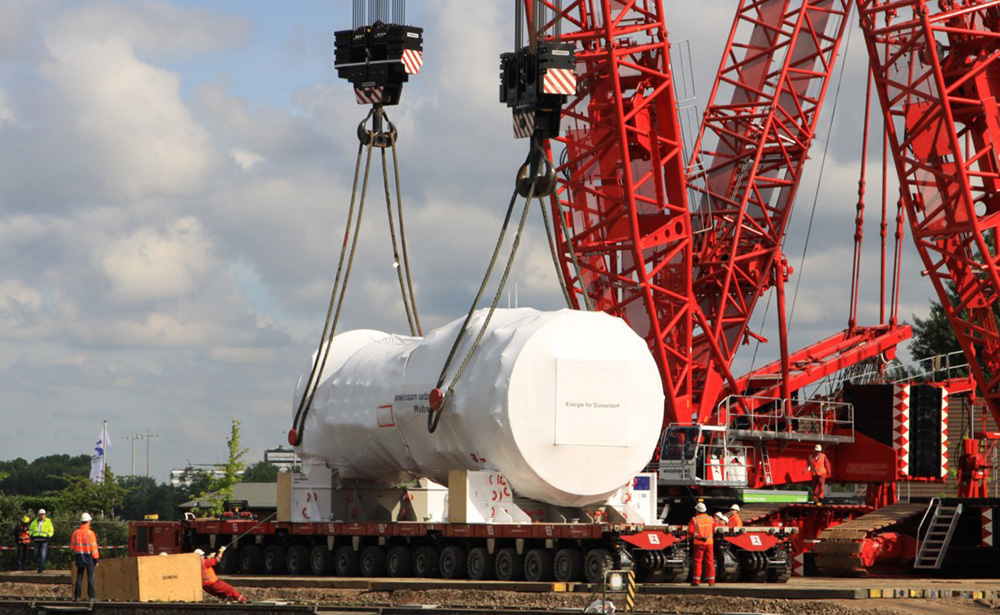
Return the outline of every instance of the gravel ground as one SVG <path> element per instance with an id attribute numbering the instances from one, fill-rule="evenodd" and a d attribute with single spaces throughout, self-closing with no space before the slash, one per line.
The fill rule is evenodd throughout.
<path id="1" fill-rule="evenodd" d="M 817 601 L 697 596 L 644 596 L 640 593 L 637 599 L 637 611 L 648 613 L 764 613 L 797 615 L 985 615 L 1000 610 L 998 601 L 948 600 L 843 600 Z M 405 590 L 383 591 L 330 589 L 266 589 L 248 588 L 242 592 L 252 601 L 281 601 L 348 606 L 370 606 L 416 604 L 483 607 L 490 608 L 515 607 L 525 609 L 584 609 L 592 598 L 588 593 L 529 593 L 475 590 Z M 37 598 L 70 598 L 72 589 L 66 585 L 0 583 L 0 598 L 14 599 Z"/>

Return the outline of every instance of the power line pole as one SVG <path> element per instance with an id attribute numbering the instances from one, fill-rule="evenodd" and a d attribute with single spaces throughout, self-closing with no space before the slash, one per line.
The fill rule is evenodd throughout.
<path id="1" fill-rule="evenodd" d="M 129 436 L 125 436 L 120 439 L 125 440 L 131 440 L 131 469 L 130 476 L 135 476 L 135 441 L 142 438 L 142 436 L 138 434 L 133 434 Z"/>
<path id="2" fill-rule="evenodd" d="M 150 461 L 150 440 L 155 437 L 159 437 L 159 434 L 153 434 L 147 428 L 147 432 L 139 437 L 146 440 L 146 476 L 149 477 Z"/>

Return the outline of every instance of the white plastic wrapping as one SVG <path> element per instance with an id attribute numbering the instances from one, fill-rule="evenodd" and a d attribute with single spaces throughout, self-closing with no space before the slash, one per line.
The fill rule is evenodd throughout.
<path id="1" fill-rule="evenodd" d="M 553 312 L 519 309 L 497 311 L 481 344 L 447 404 L 435 434 L 427 431 L 428 398 L 463 321 L 459 320 L 435 330 L 422 339 L 365 330 L 350 331 L 336 336 L 297 450 L 304 462 L 319 461 L 340 472 L 341 477 L 395 482 L 422 476 L 446 485 L 449 469 L 496 470 L 505 476 L 518 495 L 561 506 L 581 506 L 604 501 L 645 467 L 651 458 L 660 432 L 664 401 L 658 370 L 645 342 L 620 319 L 601 313 L 564 310 Z M 449 372 L 446 386 L 461 363 L 487 312 L 477 311 Z M 297 407 L 310 373 L 308 368 L 299 379 L 293 409 Z"/>

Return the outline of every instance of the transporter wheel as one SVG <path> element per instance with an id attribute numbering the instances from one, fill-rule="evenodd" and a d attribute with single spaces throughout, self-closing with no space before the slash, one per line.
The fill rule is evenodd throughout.
<path id="1" fill-rule="evenodd" d="M 584 555 L 580 550 L 573 548 L 566 548 L 557 551 L 554 560 L 554 576 L 556 581 L 563 582 L 573 582 L 582 580 L 584 576 Z"/>
<path id="2" fill-rule="evenodd" d="M 767 583 L 787 583 L 791 577 L 791 566 L 787 563 L 783 565 L 775 567 L 769 567 L 767 570 Z"/>
<path id="3" fill-rule="evenodd" d="M 545 549 L 531 549 L 526 555 L 524 561 L 524 567 L 525 577 L 527 581 L 536 582 L 542 582 L 551 581 L 554 577 L 554 571 L 553 556 L 551 552 Z"/>
<path id="4" fill-rule="evenodd" d="M 434 547 L 426 546 L 416 548 L 414 553 L 413 564 L 415 576 L 422 578 L 435 578 L 439 576 L 439 555 L 437 551 Z"/>
<path id="5" fill-rule="evenodd" d="M 333 552 L 328 549 L 325 545 L 314 545 L 309 553 L 309 567 L 312 574 L 317 576 L 324 575 L 329 575 L 333 570 Z"/>
<path id="6" fill-rule="evenodd" d="M 355 577 L 360 575 L 360 554 L 350 546 L 343 546 L 335 550 L 334 568 L 337 576 L 346 577 Z"/>
<path id="7" fill-rule="evenodd" d="M 263 555 L 263 569 L 265 574 L 270 575 L 280 575 L 285 573 L 286 569 L 286 561 L 287 553 L 284 547 L 277 545 L 270 545 L 265 548 Z"/>
<path id="8" fill-rule="evenodd" d="M 388 577 L 409 577 L 413 575 L 413 554 L 409 548 L 405 546 L 394 546 L 389 548 L 387 554 L 386 569 Z"/>
<path id="9" fill-rule="evenodd" d="M 740 561 L 730 549 L 723 549 L 718 557 L 716 557 L 716 581 L 722 583 L 735 582 L 739 580 L 741 573 L 741 568 Z"/>
<path id="10" fill-rule="evenodd" d="M 222 555 L 216 568 L 217 573 L 222 574 L 231 574 L 238 571 L 238 563 L 236 553 L 237 549 L 233 547 L 229 547 Z"/>
<path id="11" fill-rule="evenodd" d="M 455 545 L 444 547 L 441 552 L 439 560 L 439 568 L 441 577 L 447 579 L 463 579 L 467 577 L 467 554 L 465 548 Z"/>
<path id="12" fill-rule="evenodd" d="M 241 574 L 257 574 L 261 571 L 263 556 L 260 547 L 256 545 L 247 545 L 240 549 L 238 555 L 238 569 Z"/>
<path id="13" fill-rule="evenodd" d="M 497 579 L 503 581 L 519 581 L 524 579 L 524 560 L 523 556 L 519 555 L 514 548 L 504 548 L 496 551 L 495 562 L 495 568 Z"/>
<path id="14" fill-rule="evenodd" d="M 474 547 L 469 551 L 467 559 L 467 569 L 469 578 L 475 580 L 494 580 L 496 576 L 495 560 L 493 556 L 489 554 L 487 547 Z"/>
<path id="15" fill-rule="evenodd" d="M 360 567 L 361 575 L 365 577 L 382 577 L 386 575 L 387 568 L 386 563 L 386 553 L 384 548 L 380 546 L 368 546 L 361 552 Z"/>
<path id="16" fill-rule="evenodd" d="M 758 552 L 747 552 L 745 551 L 739 554 L 741 571 L 740 580 L 744 582 L 755 583 L 761 583 L 766 581 L 767 569 L 767 561 L 764 553 Z"/>
<path id="17" fill-rule="evenodd" d="M 611 552 L 607 549 L 591 549 L 585 557 L 584 568 L 586 580 L 591 583 L 602 583 L 604 579 L 604 573 L 614 568 L 614 558 Z"/>
<path id="18" fill-rule="evenodd" d="M 295 545 L 288 548 L 285 562 L 286 566 L 286 570 L 289 575 L 302 576 L 310 573 L 310 564 L 309 560 L 310 552 L 308 547 L 301 545 Z"/>

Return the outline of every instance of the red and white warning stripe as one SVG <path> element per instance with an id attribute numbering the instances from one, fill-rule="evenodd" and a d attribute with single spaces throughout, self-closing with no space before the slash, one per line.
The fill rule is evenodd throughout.
<path id="1" fill-rule="evenodd" d="M 804 553 L 798 552 L 792 556 L 792 562 L 791 575 L 794 577 L 801 577 L 805 576 L 804 567 Z"/>
<path id="2" fill-rule="evenodd" d="M 910 451 L 909 437 L 910 425 L 910 385 L 897 385 L 894 388 L 893 427 L 893 447 L 897 454 L 897 464 L 898 472 L 902 475 L 909 475 Z"/>
<path id="3" fill-rule="evenodd" d="M 515 138 L 529 138 L 534 132 L 535 112 L 533 111 L 517 112 L 513 113 L 513 130 Z"/>
<path id="4" fill-rule="evenodd" d="M 545 73 L 543 81 L 543 94 L 572 95 L 576 94 L 577 84 L 577 79 L 575 73 L 572 69 L 548 69 Z"/>
<path id="5" fill-rule="evenodd" d="M 383 101 L 384 87 L 370 87 L 368 88 L 355 88 L 357 103 L 362 105 L 369 104 L 377 104 Z"/>
<path id="6" fill-rule="evenodd" d="M 417 50 L 405 49 L 403 51 L 401 59 L 405 69 L 405 72 L 409 74 L 415 74 L 419 73 L 423 63 L 422 56 L 422 52 Z"/>
<path id="7" fill-rule="evenodd" d="M 982 541 L 981 546 L 988 547 L 992 547 L 994 544 L 993 530 L 994 518 L 994 509 L 991 507 L 987 507 L 982 509 Z"/>
<path id="8" fill-rule="evenodd" d="M 942 386 L 941 391 L 941 467 L 940 478 L 947 478 L 948 462 L 948 390 Z"/>

